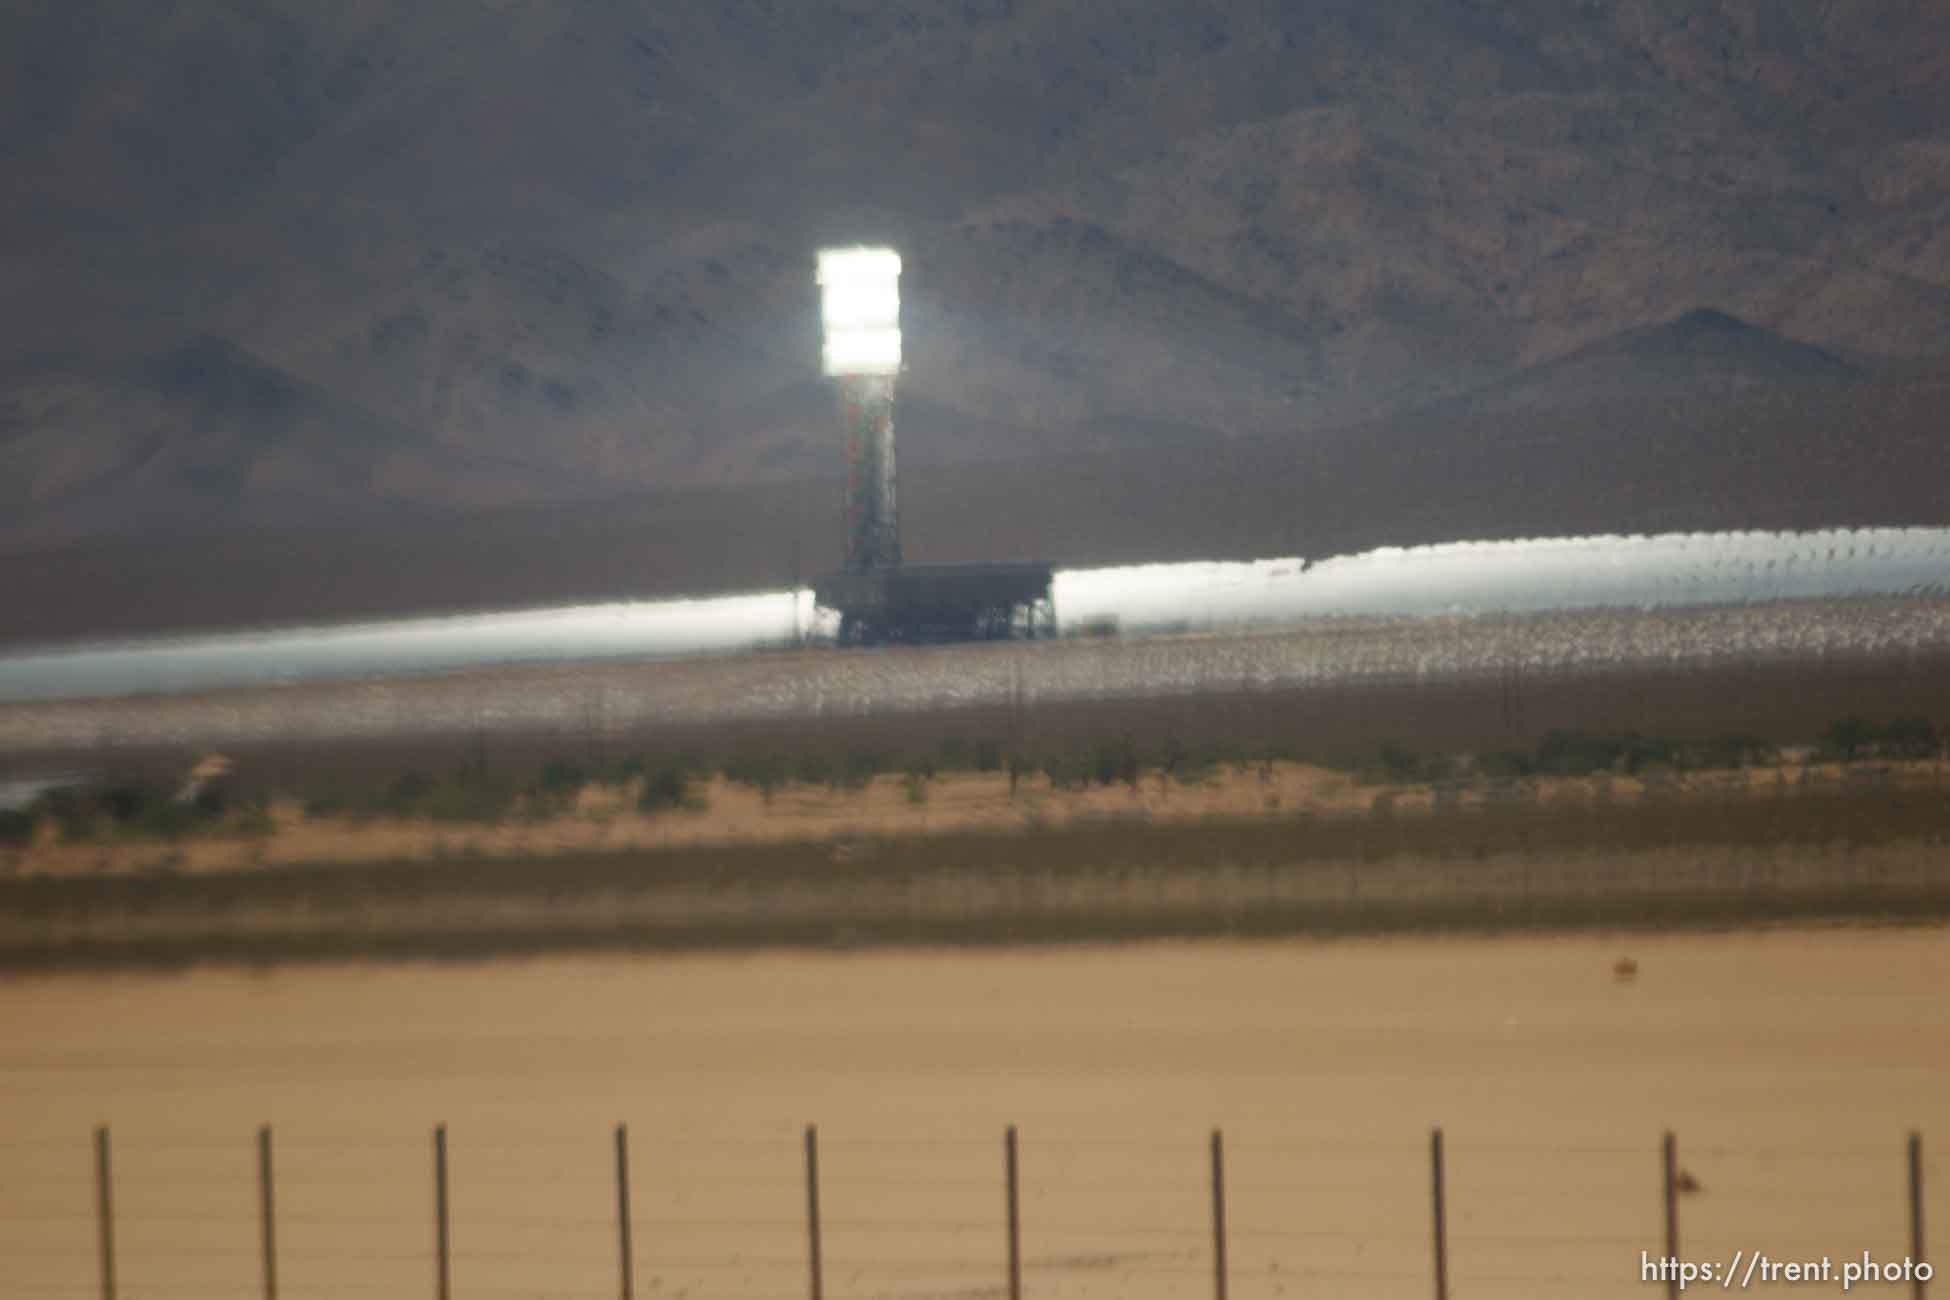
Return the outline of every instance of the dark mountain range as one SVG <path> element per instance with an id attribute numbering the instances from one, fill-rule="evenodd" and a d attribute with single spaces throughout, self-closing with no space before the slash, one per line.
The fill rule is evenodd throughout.
<path id="1" fill-rule="evenodd" d="M 1318 557 L 1382 546 L 1579 534 L 1871 526 L 1946 522 L 1941 490 L 1947 474 L 1942 412 L 1950 406 L 1950 365 L 1873 376 L 1738 386 L 1699 369 L 1697 390 L 1566 406 L 1499 407 L 1470 395 L 1359 425 L 1210 442 L 1160 431 L 1153 443 L 1016 460 L 922 464 L 902 472 L 906 553 L 915 561 L 1048 559 L 1067 566 L 1297 554 Z M 838 562 L 840 481 L 832 479 L 701 488 L 469 511 L 399 511 L 331 525 L 183 528 L 133 541 L 108 537 L 55 550 L 0 554 L 0 642 L 27 643 L 83 637 L 786 586 Z"/>
<path id="2" fill-rule="evenodd" d="M 1058 559 L 1414 540 L 1656 525 L 1666 519 L 1937 522 L 1943 510 L 1916 486 L 1933 424 L 1914 405 L 1950 348 L 1950 10 L 1906 0 L 1839 6 L 1807 0 L 1313 0 L 1171 0 L 1135 8 L 1083 0 L 721 0 L 315 6 L 293 0 L 90 7 L 31 0 L 0 19 L 0 279 L 11 305 L 0 332 L 0 546 L 45 565 L 55 546 L 112 552 L 112 537 L 240 537 L 256 526 L 403 538 L 486 509 L 490 520 L 601 517 L 688 538 L 689 501 L 772 503 L 753 544 L 695 539 L 613 576 L 657 590 L 753 579 L 776 568 L 779 500 L 805 501 L 806 559 L 835 532 L 823 503 L 838 449 L 830 394 L 818 377 L 813 252 L 821 243 L 890 240 L 906 257 L 901 443 L 915 547 L 937 557 L 1020 548 L 1045 501 Z M 1177 486 L 1156 473 L 1247 494 L 1223 527 L 1176 518 Z M 1312 522 L 1274 519 L 1268 483 L 1291 474 Z M 584 591 L 583 557 L 532 588 L 523 598 Z M 1529 447 L 1521 495 L 1481 468 Z M 1837 480 L 1836 464 L 1899 466 L 1907 478 Z M 1456 471 L 1405 497 L 1401 463 Z M 1717 480 L 1758 457 L 1765 474 Z M 932 519 L 933 483 L 955 485 Z"/>
<path id="3" fill-rule="evenodd" d="M 271 366 L 223 340 L 205 337 L 190 341 L 148 364 L 108 367 L 45 362 L 22 368 L 11 382 L 0 449 L 0 541 L 45 545 L 116 533 L 155 534 L 226 524 L 271 524 L 324 517 L 350 523 L 403 509 L 589 496 L 601 489 L 594 476 L 503 458 L 452 445 L 374 415 L 356 404 Z"/>
<path id="4" fill-rule="evenodd" d="M 1819 348 L 1791 340 L 1716 310 L 1702 308 L 1670 321 L 1626 331 L 1449 401 L 1448 409 L 1482 411 L 1544 407 L 1565 408 L 1665 397 L 1707 398 L 1774 386 L 1791 388 L 1848 381 L 1861 376 L 1861 370 Z"/>

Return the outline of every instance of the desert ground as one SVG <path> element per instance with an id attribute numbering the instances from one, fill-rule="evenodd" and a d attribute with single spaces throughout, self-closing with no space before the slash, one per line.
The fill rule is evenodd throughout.
<path id="1" fill-rule="evenodd" d="M 1669 1127 L 1698 1190 L 1680 1198 L 1682 1254 L 1707 1261 L 1759 1249 L 1780 1258 L 1900 1258 L 1906 1251 L 1904 1137 L 1924 1133 L 1927 1186 L 1940 1188 L 1950 1047 L 1940 1014 L 1950 952 L 1941 929 L 1821 929 L 1738 934 L 1164 944 L 1026 951 L 670 956 L 11 979 L 0 985 L 1 1248 L 8 1296 L 95 1294 L 94 1125 L 110 1124 L 118 1275 L 124 1295 L 226 1297 L 259 1294 L 255 1128 L 273 1125 L 280 1293 L 384 1298 L 425 1294 L 434 1282 L 431 1128 L 448 1125 L 454 1295 L 606 1297 L 618 1294 L 613 1124 L 628 1124 L 637 1295 L 789 1298 L 808 1288 L 803 1125 L 817 1123 L 826 1295 L 910 1297 L 1004 1294 L 1003 1127 L 1019 1125 L 1025 1293 L 1047 1297 L 1180 1296 L 1211 1293 L 1209 1131 L 1225 1130 L 1231 1295 L 1414 1298 L 1431 1294 L 1429 1129 L 1444 1129 L 1452 1295 L 1641 1297 L 1640 1252 L 1661 1250 L 1660 1133 Z"/>

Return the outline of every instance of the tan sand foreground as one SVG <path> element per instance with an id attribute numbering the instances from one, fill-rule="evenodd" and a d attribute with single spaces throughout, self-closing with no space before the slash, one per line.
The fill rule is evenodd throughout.
<path id="1" fill-rule="evenodd" d="M 1707 1263 L 1745 1252 L 1832 1262 L 1878 1260 L 1906 1253 L 1904 1135 L 1922 1130 L 1933 1206 L 1946 1194 L 1949 938 L 1942 930 L 1828 930 L 1709 935 L 1152 945 L 1013 951 L 619 958 L 17 979 L 0 985 L 1 1295 L 95 1295 L 94 1124 L 111 1124 L 118 1279 L 124 1296 L 259 1295 L 255 1126 L 273 1124 L 281 1295 L 423 1297 L 434 1287 L 431 1127 L 448 1125 L 454 1296 L 617 1296 L 614 1123 L 629 1123 L 637 1296 L 790 1297 L 808 1292 L 803 1124 L 818 1122 L 826 1296 L 1006 1295 L 1002 1129 L 1019 1125 L 1025 1294 L 1041 1297 L 1212 1295 L 1210 1129 L 1225 1128 L 1232 1296 L 1361 1297 L 1431 1295 L 1429 1128 L 1445 1129 L 1452 1295 L 1650 1297 L 1640 1258 L 1661 1243 L 1659 1133 L 1670 1127 L 1698 1191 L 1681 1198 L 1682 1253 Z"/>

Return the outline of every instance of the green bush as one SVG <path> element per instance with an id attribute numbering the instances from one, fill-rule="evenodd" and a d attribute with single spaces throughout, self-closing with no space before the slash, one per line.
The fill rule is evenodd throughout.
<path id="1" fill-rule="evenodd" d="M 161 838 L 180 838 L 207 824 L 211 819 L 199 811 L 194 804 L 170 800 L 146 805 L 127 826 L 128 831 L 140 835 Z"/>
<path id="2" fill-rule="evenodd" d="M 785 782 L 786 766 L 781 758 L 768 754 L 744 754 L 736 756 L 725 765 L 724 774 L 728 781 L 757 788 L 768 802 L 776 789 Z"/>
<path id="3" fill-rule="evenodd" d="M 1881 731 L 1873 722 L 1859 717 L 1851 717 L 1836 720 L 1823 733 L 1817 756 L 1828 761 L 1850 762 L 1871 756 L 1875 750 Z"/>
<path id="4" fill-rule="evenodd" d="M 260 802 L 253 802 L 242 810 L 238 817 L 236 825 L 238 831 L 244 835 L 259 836 L 273 834 L 277 827 L 267 808 Z"/>
<path id="5" fill-rule="evenodd" d="M 544 765 L 537 787 L 539 793 L 558 799 L 570 799 L 581 791 L 591 780 L 591 774 L 580 764 L 572 760 L 552 759 Z"/>
<path id="6" fill-rule="evenodd" d="M 1065 789 L 1088 784 L 1092 769 L 1087 761 L 1072 755 L 1049 755 L 1040 760 L 1038 765 L 1054 789 Z"/>
<path id="7" fill-rule="evenodd" d="M 68 787 L 47 792 L 34 804 L 30 818 L 51 817 L 66 840 L 85 841 L 110 833 L 127 836 L 176 838 L 222 820 L 229 810 L 229 800 L 220 787 L 207 787 L 187 803 L 173 798 L 158 786 L 130 781 L 93 788 Z"/>
<path id="8" fill-rule="evenodd" d="M 1189 753 L 1183 741 L 1177 735 L 1173 734 L 1166 737 L 1161 747 L 1158 765 L 1161 771 L 1168 775 L 1176 775 L 1189 758 Z"/>
<path id="9" fill-rule="evenodd" d="M 470 766 L 441 781 L 420 771 L 403 774 L 370 800 L 349 800 L 341 807 L 355 815 L 376 815 L 404 819 L 426 818 L 439 821 L 462 822 L 497 822 L 508 816 L 525 793 L 538 800 L 534 786 L 525 791 L 513 779 Z M 308 812 L 335 804 L 322 801 L 308 805 Z"/>
<path id="10" fill-rule="evenodd" d="M 1529 771 L 1554 776 L 1584 776 L 1612 772 L 1635 774 L 1655 766 L 1684 767 L 1698 760 L 1698 753 L 1667 738 L 1645 736 L 1633 731 L 1612 735 L 1552 730 L 1544 739 L 1529 766 Z"/>
<path id="11" fill-rule="evenodd" d="M 155 787 L 140 783 L 128 782 L 107 787 L 99 793 L 99 802 L 110 818 L 120 825 L 126 826 L 139 823 L 155 808 L 169 803 L 168 797 Z"/>
<path id="12" fill-rule="evenodd" d="M 677 762 L 660 766 L 646 775 L 643 788 L 637 802 L 638 811 L 657 812 L 694 806 L 690 772 Z"/>
<path id="13" fill-rule="evenodd" d="M 1501 751 L 1481 755 L 1477 760 L 1477 769 L 1484 776 L 1494 780 L 1511 780 L 1524 778 L 1534 775 L 1536 770 L 1536 761 L 1533 755 L 1520 751 Z"/>
<path id="14" fill-rule="evenodd" d="M 1397 741 L 1389 740 L 1381 745 L 1378 756 L 1379 768 L 1382 775 L 1391 782 L 1404 783 L 1419 779 L 1424 765 L 1416 754 Z"/>
<path id="15" fill-rule="evenodd" d="M 870 750 L 853 750 L 846 755 L 842 775 L 842 782 L 847 789 L 860 789 L 869 784 L 875 776 L 888 769 L 888 764 L 882 755 Z"/>
<path id="16" fill-rule="evenodd" d="M 992 741 L 982 741 L 975 748 L 973 762 L 976 770 L 985 773 L 996 772 L 1004 767 L 1004 759 L 1000 746 Z"/>
<path id="17" fill-rule="evenodd" d="M 1092 775 L 1098 784 L 1106 786 L 1122 782 L 1136 789 L 1141 773 L 1141 763 L 1134 743 L 1128 737 L 1121 740 L 1099 744 L 1090 760 Z"/>
<path id="18" fill-rule="evenodd" d="M 39 820 L 31 811 L 20 809 L 0 810 L 0 845 L 15 846 L 24 846 L 31 843 Z"/>
<path id="19" fill-rule="evenodd" d="M 1912 717 L 1894 720 L 1882 729 L 1879 744 L 1882 755 L 1889 758 L 1916 760 L 1936 758 L 1942 751 L 1942 741 L 1937 729 L 1927 719 Z"/>
<path id="20" fill-rule="evenodd" d="M 206 785 L 197 792 L 190 804 L 203 820 L 219 820 L 229 812 L 232 804 L 231 797 L 226 787 L 220 784 Z"/>
<path id="21" fill-rule="evenodd" d="M 53 819 L 62 838 L 69 841 L 83 841 L 92 839 L 99 835 L 104 817 L 95 801 L 76 788 L 63 787 L 46 792 L 36 801 L 34 808 Z"/>
<path id="22" fill-rule="evenodd" d="M 1922 717 L 1900 718 L 1883 725 L 1858 717 L 1839 719 L 1824 731 L 1815 755 L 1820 761 L 1847 762 L 1877 757 L 1900 760 L 1932 759 L 1942 754 L 1943 738 L 1933 723 Z"/>
<path id="23" fill-rule="evenodd" d="M 491 823 L 501 821 L 512 812 L 522 793 L 512 781 L 474 769 L 457 775 L 454 779 L 434 785 L 422 804 L 424 815 L 436 821 Z"/>
<path id="24" fill-rule="evenodd" d="M 1620 770 L 1627 755 L 1633 751 L 1632 738 L 1599 736 L 1555 730 L 1548 733 L 1538 748 L 1534 765 L 1537 771 L 1554 776 L 1585 776 L 1594 773 Z"/>
<path id="25" fill-rule="evenodd" d="M 383 814 L 399 817 L 413 817 L 421 814 L 434 791 L 435 783 L 431 776 L 417 771 L 406 773 L 398 778 L 387 788 L 378 801 L 377 810 Z"/>
<path id="26" fill-rule="evenodd" d="M 1691 748 L 1689 755 L 1691 765 L 1708 769 L 1735 769 L 1778 761 L 1778 751 L 1776 747 L 1754 736 L 1736 733 L 1730 733 L 1711 738 Z"/>

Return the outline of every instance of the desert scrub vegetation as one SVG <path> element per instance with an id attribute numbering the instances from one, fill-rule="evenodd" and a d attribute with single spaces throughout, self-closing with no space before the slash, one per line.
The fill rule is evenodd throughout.
<path id="1" fill-rule="evenodd" d="M 1169 823 L 1104 818 L 1027 834 L 990 830 L 849 839 L 842 855 L 828 842 L 786 841 L 685 845 L 595 854 L 470 858 L 465 872 L 442 860 L 405 860 L 170 875 L 0 876 L 0 967 L 238 958 L 257 961 L 344 955 L 484 954 L 608 945 L 691 948 L 848 944 L 1072 941 L 1164 936 L 1743 925 L 1791 919 L 1935 922 L 1950 915 L 1950 804 L 1938 790 L 1831 781 L 1795 786 L 1784 798 L 1723 801 L 1693 793 L 1636 809 L 1503 805 L 1417 817 L 1215 818 Z M 765 906 L 783 886 L 793 891 L 791 908 Z"/>
<path id="2" fill-rule="evenodd" d="M 641 786 L 636 801 L 637 810 L 646 814 L 680 810 L 699 811 L 705 806 L 704 796 L 697 790 L 698 772 L 690 763 L 682 760 L 671 760 L 645 766 L 640 775 Z"/>
<path id="3" fill-rule="evenodd" d="M 528 778 L 470 763 L 442 776 L 412 770 L 380 786 L 342 787 L 304 800 L 305 815 L 311 819 L 344 818 L 357 822 L 382 819 L 491 824 L 512 820 L 543 821 L 573 813 L 583 792 L 592 787 L 625 788 L 636 786 L 636 808 L 643 813 L 702 808 L 704 799 L 698 788 L 701 770 L 692 759 L 654 759 L 637 754 L 612 764 L 592 764 L 569 758 L 550 758 Z"/>
<path id="4" fill-rule="evenodd" d="M 1355 775 L 1370 783 L 1429 784 L 1463 781 L 1473 777 L 1502 782 L 1539 777 L 1645 776 L 1649 774 L 1718 771 L 1773 765 L 1780 761 L 1780 748 L 1753 736 L 1737 733 L 1687 740 L 1629 732 L 1612 733 L 1550 731 L 1534 749 L 1502 749 L 1473 754 L 1417 752 L 1397 740 L 1382 743 L 1372 760 L 1354 766 Z"/>
<path id="5" fill-rule="evenodd" d="M 0 846 L 17 847 L 31 843 L 37 830 L 37 819 L 30 811 L 18 809 L 0 810 Z"/>
<path id="6" fill-rule="evenodd" d="M 1837 720 L 1824 731 L 1815 752 L 1818 760 L 1832 762 L 1852 762 L 1870 759 L 1895 760 L 1923 760 L 1941 758 L 1944 754 L 1944 736 L 1929 720 L 1921 718 L 1902 718 L 1879 724 L 1867 719 L 1852 717 Z"/>
<path id="7" fill-rule="evenodd" d="M 17 844 L 30 842 L 43 819 L 53 824 L 63 841 L 86 842 L 114 839 L 177 839 L 199 833 L 227 830 L 257 833 L 266 814 L 261 800 L 237 803 L 219 786 L 204 787 L 189 798 L 178 798 L 159 786 L 133 780 L 90 787 L 61 787 L 45 792 L 27 809 L 6 815 Z"/>
<path id="8" fill-rule="evenodd" d="M 309 818 L 364 822 L 383 819 L 486 824 L 625 812 L 657 816 L 705 809 L 711 782 L 718 779 L 758 791 L 768 802 L 783 788 L 819 789 L 841 797 L 885 779 L 914 805 L 926 804 L 940 778 L 969 773 L 1007 773 L 1011 798 L 1030 780 L 1029 794 L 1126 787 L 1135 793 L 1154 781 L 1158 794 L 1212 783 L 1227 772 L 1273 780 L 1275 764 L 1312 762 L 1372 787 L 1425 787 L 1431 794 L 1405 806 L 1418 809 L 1432 798 L 1437 809 L 1536 793 L 1541 780 L 1595 781 L 1595 789 L 1560 792 L 1566 798 L 1609 800 L 1608 777 L 1631 777 L 1654 796 L 1687 783 L 1688 775 L 1773 767 L 1787 780 L 1822 780 L 1838 766 L 1847 780 L 1879 780 L 1887 764 L 1944 759 L 1945 734 L 1926 718 L 1833 720 L 1788 755 L 1770 741 L 1740 732 L 1687 738 L 1627 731 L 1549 731 L 1532 747 L 1468 752 L 1413 746 L 1403 738 L 1386 739 L 1365 756 L 1323 763 L 1300 737 L 1290 743 L 1190 741 L 1169 733 L 1145 742 L 1126 732 L 1060 741 L 1030 736 L 1003 741 L 919 733 L 900 748 L 852 745 L 794 749 L 748 748 L 713 762 L 685 753 L 635 753 L 622 757 L 539 755 L 524 765 L 465 762 L 441 772 L 413 769 L 393 776 L 292 791 Z M 219 782 L 186 801 L 153 784 L 119 781 L 49 791 L 29 808 L 0 818 L 0 844 L 30 845 L 44 823 L 68 841 L 220 834 L 265 835 L 276 830 L 263 792 L 241 800 Z M 1263 812 L 1277 815 L 1280 801 L 1269 796 Z"/>
<path id="9" fill-rule="evenodd" d="M 341 818 L 355 822 L 422 819 L 460 823 L 496 823 L 512 815 L 525 790 L 514 779 L 469 766 L 442 777 L 414 769 L 380 785 L 343 785 L 311 794 L 302 801 L 307 819 Z M 572 798 L 573 790 L 563 795 L 539 791 L 540 780 L 535 783 L 538 799 Z M 554 778 L 559 791 L 568 778 L 558 772 Z"/>

